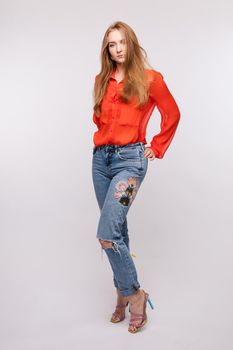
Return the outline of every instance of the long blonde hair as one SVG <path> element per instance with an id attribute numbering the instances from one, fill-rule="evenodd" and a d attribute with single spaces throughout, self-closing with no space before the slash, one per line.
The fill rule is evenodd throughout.
<path id="1" fill-rule="evenodd" d="M 106 91 L 112 70 L 116 68 L 116 62 L 111 59 L 108 49 L 108 34 L 113 30 L 117 29 L 123 32 L 125 36 L 127 50 L 124 65 L 124 69 L 125 73 L 124 78 L 124 86 L 120 93 L 120 98 L 123 102 L 128 103 L 130 102 L 132 96 L 137 97 L 137 107 L 143 107 L 148 100 L 148 83 L 145 72 L 145 68 L 153 69 L 147 60 L 147 53 L 140 45 L 136 36 L 132 28 L 122 21 L 117 21 L 108 27 L 103 38 L 101 52 L 101 71 L 97 76 L 95 82 L 93 95 L 94 99 L 94 106 L 93 108 L 98 118 L 100 116 L 101 108 L 101 103 Z"/>

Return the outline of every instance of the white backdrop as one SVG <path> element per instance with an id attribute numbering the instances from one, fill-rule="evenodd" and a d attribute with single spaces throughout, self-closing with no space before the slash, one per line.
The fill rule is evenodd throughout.
<path id="1" fill-rule="evenodd" d="M 24 1 L 0 0 L 0 165 L 0 311 L 0 348 L 6 350 L 59 350 L 83 348 L 119 349 L 122 345 L 148 349 L 169 350 L 195 349 L 202 350 L 228 349 L 232 343 L 233 282 L 232 273 L 232 206 L 232 180 L 233 176 L 232 155 L 233 142 L 232 131 L 232 91 L 233 71 L 232 66 L 233 6 L 231 0 L 187 1 L 111 1 L 84 2 L 76 1 Z M 132 250 L 136 255 L 135 262 L 141 287 L 148 291 L 155 305 L 155 310 L 148 309 L 148 324 L 141 333 L 134 335 L 127 332 L 129 316 L 119 325 L 108 322 L 116 302 L 111 269 L 105 253 L 101 261 L 100 245 L 95 237 L 99 214 L 91 177 L 92 139 L 95 127 L 92 121 L 92 94 L 94 79 L 100 68 L 100 49 L 103 36 L 108 26 L 116 20 L 125 21 L 133 28 L 146 52 L 153 67 L 161 72 L 181 111 L 180 123 L 174 138 L 163 159 L 150 162 L 145 180 L 128 214 L 129 232 Z M 147 128 L 147 142 L 158 132 L 160 113 L 155 109 Z"/>

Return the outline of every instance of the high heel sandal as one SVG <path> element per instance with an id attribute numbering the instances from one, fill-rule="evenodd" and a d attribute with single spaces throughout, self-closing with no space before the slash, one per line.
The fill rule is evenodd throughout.
<path id="1" fill-rule="evenodd" d="M 126 304 L 118 304 L 116 305 L 116 309 L 112 315 L 111 319 L 110 320 L 111 322 L 116 323 L 123 321 L 125 319 L 125 315 L 121 317 L 118 310 L 122 308 L 124 308 L 128 306 L 128 300 Z"/>
<path id="2" fill-rule="evenodd" d="M 143 328 L 147 322 L 146 306 L 146 302 L 148 302 L 152 310 L 154 308 L 153 304 L 149 296 L 150 295 L 143 290 L 142 290 L 144 294 L 144 301 L 143 310 L 143 314 L 141 314 L 135 313 L 130 310 L 129 310 L 131 314 L 131 317 L 129 325 L 128 331 L 132 333 L 136 333 L 137 332 Z M 139 321 L 137 320 L 141 320 L 141 323 L 139 324 L 134 321 Z M 133 325 L 134 329 L 130 329 Z"/>

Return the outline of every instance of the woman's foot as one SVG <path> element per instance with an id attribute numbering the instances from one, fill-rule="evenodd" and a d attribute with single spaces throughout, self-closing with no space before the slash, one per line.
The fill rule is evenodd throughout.
<path id="1" fill-rule="evenodd" d="M 117 294 L 117 303 L 116 308 L 112 316 L 110 321 L 114 323 L 117 323 L 124 320 L 125 318 L 125 308 L 128 304 L 127 298 L 121 295 L 119 290 L 120 289 L 116 288 Z"/>
<path id="2" fill-rule="evenodd" d="M 130 304 L 130 312 L 131 316 L 129 324 L 128 331 L 132 333 L 136 333 L 138 331 L 144 326 L 147 321 L 146 309 L 146 305 L 148 294 L 144 290 L 138 289 L 137 292 L 132 295 L 128 296 L 128 300 Z"/>

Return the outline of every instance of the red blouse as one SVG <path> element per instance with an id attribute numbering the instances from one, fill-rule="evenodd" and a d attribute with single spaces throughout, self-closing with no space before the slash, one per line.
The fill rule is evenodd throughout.
<path id="1" fill-rule="evenodd" d="M 93 121 L 97 126 L 98 130 L 93 134 L 93 141 L 96 146 L 107 144 L 115 144 L 122 145 L 130 143 L 141 142 L 147 144 L 146 137 L 146 129 L 151 115 L 155 107 L 157 107 L 161 115 L 160 132 L 153 137 L 149 146 L 154 152 L 156 158 L 163 158 L 163 157 L 173 138 L 180 119 L 180 111 L 160 72 L 154 70 L 146 69 L 147 76 L 150 82 L 149 87 L 149 98 L 147 104 L 140 108 L 135 107 L 133 98 L 128 105 L 119 99 L 119 95 L 120 91 L 123 86 L 124 79 L 118 83 L 115 77 L 116 67 L 112 72 L 106 93 L 102 101 L 100 118 L 96 116 L 95 111 L 93 114 Z M 98 75 L 94 78 L 97 79 Z"/>

